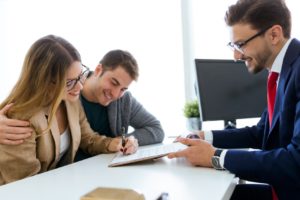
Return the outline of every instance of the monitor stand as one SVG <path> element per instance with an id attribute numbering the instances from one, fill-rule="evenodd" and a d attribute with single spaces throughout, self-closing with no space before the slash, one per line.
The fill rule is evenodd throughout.
<path id="1" fill-rule="evenodd" d="M 224 120 L 224 129 L 235 129 L 236 127 L 236 120 Z"/>

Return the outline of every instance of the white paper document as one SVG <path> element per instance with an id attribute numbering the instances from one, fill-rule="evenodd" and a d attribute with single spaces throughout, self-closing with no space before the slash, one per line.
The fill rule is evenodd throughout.
<path id="1" fill-rule="evenodd" d="M 187 146 L 177 142 L 175 143 L 167 144 L 163 144 L 154 146 L 152 145 L 149 147 L 145 146 L 143 147 L 139 147 L 139 148 L 136 153 L 129 155 L 123 155 L 123 153 L 119 151 L 108 166 L 111 167 L 117 166 L 124 165 L 141 161 L 146 160 L 162 157 L 170 153 L 185 149 Z"/>

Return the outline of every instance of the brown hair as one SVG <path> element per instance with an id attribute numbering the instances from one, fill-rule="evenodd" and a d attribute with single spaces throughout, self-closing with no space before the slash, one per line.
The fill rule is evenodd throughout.
<path id="1" fill-rule="evenodd" d="M 238 0 L 236 4 L 230 6 L 227 11 L 225 15 L 225 21 L 228 26 L 232 26 L 238 23 L 249 24 L 256 30 L 262 30 L 273 25 L 279 25 L 282 27 L 285 38 L 290 38 L 291 30 L 291 15 L 289 10 L 286 5 L 284 0 Z"/>
<path id="2" fill-rule="evenodd" d="M 130 76 L 133 80 L 137 80 L 138 78 L 139 73 L 138 72 L 138 65 L 136 60 L 135 59 L 129 52 L 121 50 L 113 50 L 106 53 L 102 59 L 101 58 L 100 64 L 102 64 L 103 69 L 103 73 L 106 71 L 110 70 L 114 70 L 118 67 L 121 66 Z"/>
<path id="3" fill-rule="evenodd" d="M 80 55 L 73 45 L 64 39 L 53 35 L 48 35 L 37 40 L 30 48 L 24 60 L 22 71 L 18 80 L 8 97 L 4 100 L 0 106 L 1 109 L 7 104 L 14 103 L 13 107 L 7 113 L 9 117 L 27 120 L 43 108 L 49 107 L 48 126 L 47 130 L 48 130 L 57 109 L 62 99 L 62 98 L 66 83 L 66 71 L 74 61 L 81 61 Z"/>

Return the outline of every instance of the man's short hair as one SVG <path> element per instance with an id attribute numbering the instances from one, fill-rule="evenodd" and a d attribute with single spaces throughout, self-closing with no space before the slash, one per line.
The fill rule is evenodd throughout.
<path id="1" fill-rule="evenodd" d="M 265 29 L 274 25 L 279 25 L 282 27 L 285 38 L 290 38 L 291 32 L 291 15 L 289 10 L 286 5 L 284 0 L 238 0 L 236 4 L 230 6 L 227 11 L 225 15 L 225 21 L 228 26 L 232 26 L 239 23 L 244 24 L 251 24 L 252 28 L 257 30 L 261 30 Z"/>
<path id="2" fill-rule="evenodd" d="M 137 80 L 138 78 L 139 73 L 138 72 L 138 65 L 136 59 L 127 51 L 116 49 L 118 50 L 113 50 L 104 55 L 105 56 L 101 59 L 100 64 L 102 64 L 103 72 L 110 70 L 115 70 L 116 68 L 120 66 L 121 67 L 128 73 L 133 80 Z"/>

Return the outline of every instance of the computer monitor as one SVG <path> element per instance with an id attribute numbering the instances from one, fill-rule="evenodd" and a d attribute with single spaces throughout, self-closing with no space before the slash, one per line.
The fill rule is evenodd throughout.
<path id="1" fill-rule="evenodd" d="M 231 60 L 209 59 L 195 59 L 197 87 L 196 88 L 199 101 L 199 105 L 202 121 L 225 120 L 225 125 L 229 122 L 235 123 L 236 118 L 237 119 L 260 117 L 266 106 L 267 101 L 266 96 L 267 70 L 263 70 L 257 74 L 252 74 L 248 72 L 244 62 Z"/>

